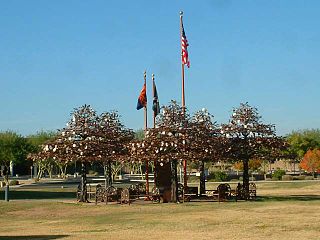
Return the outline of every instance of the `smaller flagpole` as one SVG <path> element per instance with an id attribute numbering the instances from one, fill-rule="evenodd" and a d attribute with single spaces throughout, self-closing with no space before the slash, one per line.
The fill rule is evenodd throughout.
<path id="1" fill-rule="evenodd" d="M 148 167 L 149 169 L 148 158 L 145 162 L 146 169 L 145 172 L 146 188 L 146 200 L 149 200 L 149 176 Z M 146 134 L 146 132 L 148 127 L 147 122 L 147 104 L 144 108 L 144 128 Z M 146 87 L 146 78 L 147 76 L 146 71 L 145 69 L 144 76 L 144 84 Z"/>
<path id="2" fill-rule="evenodd" d="M 156 186 L 156 178 L 157 180 L 156 172 L 157 166 L 156 168 L 157 164 L 157 159 L 154 159 L 154 186 Z M 153 85 L 152 83 L 153 88 L 152 86 L 153 92 L 152 90 L 153 94 L 153 98 L 155 98 L 155 77 L 153 73 L 152 76 L 152 81 Z M 155 128 L 156 124 L 156 113 L 154 109 L 153 110 L 153 128 Z"/>
<path id="3" fill-rule="evenodd" d="M 144 108 L 144 130 L 146 131 L 148 126 L 147 123 L 147 104 Z M 147 76 L 146 71 L 145 69 L 144 76 L 144 84 L 146 87 L 146 74 Z M 146 90 L 147 92 L 147 87 Z"/>
<path id="4" fill-rule="evenodd" d="M 183 54 L 181 50 L 181 54 L 182 72 L 182 105 L 183 113 L 185 113 L 185 91 L 184 67 L 184 63 L 182 61 Z M 184 184 L 183 183 L 185 190 L 187 187 L 187 162 L 184 158 L 183 162 Z M 182 30 L 183 32 L 182 25 L 183 11 L 180 11 L 180 44 L 182 48 Z"/>
<path id="5" fill-rule="evenodd" d="M 155 80 L 154 82 L 155 78 L 153 73 L 152 76 L 152 80 L 153 86 L 152 84 L 153 88 L 152 86 L 153 101 L 155 97 Z M 153 128 L 155 128 L 156 122 L 156 113 L 157 112 L 153 111 Z"/>

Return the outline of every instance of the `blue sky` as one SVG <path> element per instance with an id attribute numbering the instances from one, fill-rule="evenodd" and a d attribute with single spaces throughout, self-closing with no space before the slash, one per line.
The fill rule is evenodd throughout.
<path id="1" fill-rule="evenodd" d="M 277 132 L 283 135 L 297 129 L 318 128 L 320 124 L 319 98 L 320 80 L 320 37 L 319 18 L 320 0 L 260 0 L 256 1 L 250 0 L 172 1 L 168 0 L 156 1 L 70 1 L 11 0 L 0 2 L 0 131 L 11 129 L 25 135 L 41 130 L 53 130 L 64 127 L 73 108 L 88 103 L 99 112 L 117 109 L 128 127 L 135 129 L 143 128 L 143 111 L 135 109 L 138 95 L 142 87 L 144 70 L 147 69 L 149 105 L 151 109 L 151 73 L 155 74 L 160 103 L 167 104 L 172 98 L 181 101 L 181 74 L 179 20 L 179 11 L 183 9 L 185 30 L 189 43 L 190 69 L 186 69 L 186 104 L 191 113 L 205 107 L 213 114 L 218 123 L 226 122 L 231 114 L 232 108 L 239 106 L 240 102 L 246 102 L 258 108 L 264 122 L 276 124 Z M 151 126 L 151 111 L 149 117 Z"/>

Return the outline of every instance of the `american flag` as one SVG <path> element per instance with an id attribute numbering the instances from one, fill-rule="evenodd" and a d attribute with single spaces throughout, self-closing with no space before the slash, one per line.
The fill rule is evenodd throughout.
<path id="1" fill-rule="evenodd" d="M 181 21 L 182 29 L 181 43 L 182 53 L 182 64 L 187 65 L 188 69 L 190 66 L 190 62 L 189 60 L 187 47 L 189 46 L 188 41 L 186 37 L 183 25 L 183 24 Z"/>

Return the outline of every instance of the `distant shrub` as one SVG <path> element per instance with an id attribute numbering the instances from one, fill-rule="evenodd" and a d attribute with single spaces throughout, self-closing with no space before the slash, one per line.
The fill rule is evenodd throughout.
<path id="1" fill-rule="evenodd" d="M 215 171 L 217 172 L 213 172 L 213 179 L 216 181 L 226 181 L 227 179 L 227 174 L 225 172 L 219 171 Z"/>
<path id="2" fill-rule="evenodd" d="M 293 180 L 305 180 L 305 177 L 307 176 L 301 175 L 299 176 L 295 176 L 294 175 Z"/>
<path id="3" fill-rule="evenodd" d="M 314 177 L 312 176 L 305 176 L 305 180 L 314 180 Z"/>
<path id="4" fill-rule="evenodd" d="M 19 181 L 15 180 L 11 180 L 9 183 L 10 187 L 11 186 L 19 185 Z"/>
<path id="5" fill-rule="evenodd" d="M 283 175 L 285 175 L 285 170 L 284 170 L 279 169 L 275 170 L 272 176 L 273 179 L 281 180 Z"/>
<path id="6" fill-rule="evenodd" d="M 283 181 L 289 181 L 293 180 L 293 176 L 289 175 L 283 175 L 282 178 Z"/>
<path id="7" fill-rule="evenodd" d="M 199 178 L 200 177 L 194 176 L 189 176 L 188 178 L 188 182 L 197 182 Z"/>

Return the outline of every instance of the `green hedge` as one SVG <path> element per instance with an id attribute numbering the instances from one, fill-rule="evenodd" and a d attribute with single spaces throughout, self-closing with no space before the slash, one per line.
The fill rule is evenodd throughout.
<path id="1" fill-rule="evenodd" d="M 286 172 L 284 171 L 286 170 L 277 169 L 277 171 L 276 169 L 272 175 L 272 179 L 277 180 L 281 180 L 282 178 L 282 176 L 284 176 Z"/>

